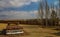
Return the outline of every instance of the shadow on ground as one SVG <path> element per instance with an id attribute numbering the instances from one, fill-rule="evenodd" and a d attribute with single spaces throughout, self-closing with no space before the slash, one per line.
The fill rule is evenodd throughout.
<path id="1" fill-rule="evenodd" d="M 57 33 L 51 33 L 57 36 L 60 36 L 60 32 L 55 32 Z"/>
<path id="2" fill-rule="evenodd" d="M 47 37 L 54 37 L 52 36 L 44 36 Z"/>

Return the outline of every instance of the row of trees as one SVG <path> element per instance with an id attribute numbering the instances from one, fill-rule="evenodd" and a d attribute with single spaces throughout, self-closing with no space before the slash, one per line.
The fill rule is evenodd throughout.
<path id="1" fill-rule="evenodd" d="M 58 12 L 60 17 L 60 0 L 57 1 L 59 1 L 59 5 L 55 6 L 53 2 L 50 6 L 47 1 L 49 0 L 45 0 L 41 2 L 40 1 L 39 8 L 39 12 L 38 10 L 39 17 L 37 18 L 42 19 L 38 21 L 41 21 L 41 25 L 44 25 L 44 22 L 45 24 L 46 28 L 49 24 L 49 22 L 51 26 L 54 26 L 52 25 L 57 26 L 59 22 Z M 44 18 L 45 16 L 45 21 L 45 23 L 43 19 L 44 19 Z M 44 12 L 45 14 L 45 15 L 44 17 Z"/>

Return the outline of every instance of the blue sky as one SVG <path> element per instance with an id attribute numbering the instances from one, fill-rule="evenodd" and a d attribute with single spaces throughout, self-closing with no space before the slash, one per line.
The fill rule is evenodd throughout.
<path id="1" fill-rule="evenodd" d="M 44 0 L 0 0 L 0 19 L 34 19 L 38 17 L 38 13 L 39 3 L 43 1 Z M 49 4 L 54 3 L 54 5 L 58 5 L 58 1 L 56 0 L 48 0 L 48 4 L 51 5 Z"/>
<path id="2" fill-rule="evenodd" d="M 30 3 L 32 4 L 21 6 L 23 7 L 7 7 L 3 8 L 3 11 L 9 11 L 13 10 L 18 11 L 31 11 L 39 9 L 38 8 L 38 3 L 32 2 Z"/>

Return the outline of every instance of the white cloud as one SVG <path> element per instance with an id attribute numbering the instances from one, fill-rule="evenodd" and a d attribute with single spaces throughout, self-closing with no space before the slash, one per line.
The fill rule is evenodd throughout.
<path id="1" fill-rule="evenodd" d="M 0 19 L 32 19 L 37 18 L 38 12 L 36 11 L 31 11 L 29 12 L 25 11 L 27 12 L 23 11 L 9 11 L 11 12 L 5 11 L 7 12 L 1 12 L 0 15 Z"/>
<path id="2" fill-rule="evenodd" d="M 27 4 L 28 1 L 29 5 L 31 3 L 27 0 L 12 0 L 14 1 L 10 1 L 10 4 L 13 6 L 22 6 Z"/>
<path id="3" fill-rule="evenodd" d="M 55 0 L 54 5 L 56 5 L 60 2 L 58 1 L 56 1 Z"/>
<path id="4" fill-rule="evenodd" d="M 19 6 L 28 5 L 32 3 L 30 2 L 37 2 L 41 0 L 1 0 L 0 3 L 0 7 L 5 7 L 14 6 L 18 7 Z"/>
<path id="5" fill-rule="evenodd" d="M 31 11 L 29 12 L 25 11 L 27 12 L 23 11 L 3 11 L 5 12 L 1 12 L 0 15 L 0 19 L 28 19 L 33 18 L 37 18 L 38 14 L 38 12 L 36 11 Z M 28 5 L 32 3 L 30 2 L 37 2 L 41 0 L 1 0 L 0 3 L 0 9 L 3 10 L 2 6 L 3 7 L 13 7 L 11 6 L 15 7 L 19 7 L 24 5 Z"/>
<path id="6" fill-rule="evenodd" d="M 41 0 L 39 0 L 30 0 L 33 2 L 37 2 Z"/>

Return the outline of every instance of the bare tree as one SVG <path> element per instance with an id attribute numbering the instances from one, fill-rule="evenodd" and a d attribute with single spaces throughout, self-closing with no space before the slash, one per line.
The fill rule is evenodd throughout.
<path id="1" fill-rule="evenodd" d="M 51 27 L 53 24 L 53 17 L 52 10 L 54 10 L 54 5 L 55 4 L 51 3 L 51 19 L 50 17 L 51 21 L 50 19 L 51 23 Z"/>
<path id="2" fill-rule="evenodd" d="M 41 24 L 42 26 L 43 24 L 43 5 L 42 4 L 44 3 L 40 2 L 39 5 L 39 12 L 38 10 L 39 20 L 41 17 L 41 21 L 40 19 L 41 22 L 40 21 Z"/>
<path id="3" fill-rule="evenodd" d="M 46 14 L 45 13 L 46 23 L 46 28 L 48 24 L 48 19 L 49 7 L 47 1 L 48 0 L 45 0 L 45 4 L 46 2 L 45 6 Z"/>
<path id="4" fill-rule="evenodd" d="M 52 10 L 51 17 L 51 25 L 56 26 L 57 24 L 57 6 L 55 7 L 53 3 L 51 6 L 51 12 Z M 56 9 L 55 10 L 55 8 L 56 8 Z"/>
<path id="5" fill-rule="evenodd" d="M 59 25 L 60 15 L 60 0 L 59 1 L 59 9 L 58 7 L 59 13 L 58 23 Z"/>
<path id="6" fill-rule="evenodd" d="M 40 13 L 41 17 L 41 23 L 43 26 L 43 6 L 41 2 L 40 4 L 40 8 L 41 12 L 40 11 L 41 15 Z"/>

